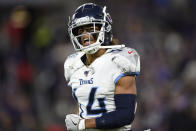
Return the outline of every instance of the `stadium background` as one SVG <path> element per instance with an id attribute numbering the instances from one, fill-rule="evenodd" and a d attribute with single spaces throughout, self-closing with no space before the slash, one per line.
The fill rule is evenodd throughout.
<path id="1" fill-rule="evenodd" d="M 68 37 L 67 28 L 68 18 L 81 3 L 90 2 L 94 2 L 91 0 L 0 0 L 0 131 L 65 131 L 64 122 L 65 114 L 75 111 L 75 103 L 71 94 L 71 89 L 66 87 L 66 83 L 64 77 L 63 64 L 66 57 L 74 51 Z M 195 15 L 196 9 L 196 0 L 122 0 L 93 0 L 96 3 L 107 6 L 113 20 L 113 29 L 114 37 L 119 39 L 120 43 L 125 44 L 137 50 L 141 57 L 141 73 L 137 78 L 138 100 L 138 107 L 135 120 L 133 124 L 133 129 L 140 131 L 144 129 L 150 128 L 156 131 L 191 131 L 196 130 L 195 120 L 196 120 L 196 54 L 196 19 Z"/>

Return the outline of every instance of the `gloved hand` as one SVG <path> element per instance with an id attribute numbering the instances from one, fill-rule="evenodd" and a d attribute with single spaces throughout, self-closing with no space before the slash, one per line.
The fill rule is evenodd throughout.
<path id="1" fill-rule="evenodd" d="M 65 120 L 66 126 L 68 131 L 75 131 L 84 130 L 85 128 L 85 119 L 81 119 L 78 115 L 74 114 L 68 114 L 70 115 L 66 115 L 66 119 Z"/>
<path id="2" fill-rule="evenodd" d="M 68 114 L 67 116 L 66 114 L 66 119 L 65 120 L 66 126 L 68 131 L 78 131 L 78 126 L 80 119 L 80 117 L 78 115 L 74 114 Z"/>

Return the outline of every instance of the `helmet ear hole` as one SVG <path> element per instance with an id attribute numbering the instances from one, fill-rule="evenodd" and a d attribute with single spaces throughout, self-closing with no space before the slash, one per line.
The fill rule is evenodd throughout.
<path id="1" fill-rule="evenodd" d="M 110 32 L 111 30 L 111 25 L 107 24 L 107 26 L 105 28 L 106 32 Z"/>

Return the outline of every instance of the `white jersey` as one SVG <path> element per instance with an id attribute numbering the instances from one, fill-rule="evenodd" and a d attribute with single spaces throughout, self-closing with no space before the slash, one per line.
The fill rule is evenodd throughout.
<path id="1" fill-rule="evenodd" d="M 116 109 L 114 99 L 115 85 L 118 80 L 122 77 L 128 75 L 135 75 L 139 74 L 140 70 L 140 61 L 138 53 L 134 49 L 125 47 L 124 48 L 114 49 L 109 49 L 101 56 L 94 61 L 91 65 L 87 66 L 83 63 L 81 59 L 84 54 L 83 52 L 73 54 L 68 57 L 64 64 L 65 73 L 65 77 L 68 82 L 68 84 L 72 89 L 74 98 L 76 99 L 79 105 L 79 113 L 80 117 L 85 119 L 98 117 L 102 115 L 103 113 L 108 112 L 114 111 Z M 119 130 L 126 130 L 126 127 L 130 128 L 131 125 L 115 130 L 121 131 Z"/>

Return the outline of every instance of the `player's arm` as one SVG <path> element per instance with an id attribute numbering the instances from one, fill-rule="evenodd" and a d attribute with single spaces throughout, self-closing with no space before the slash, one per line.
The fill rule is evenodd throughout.
<path id="1" fill-rule="evenodd" d="M 107 129 L 118 128 L 131 123 L 133 121 L 134 117 L 135 108 L 136 100 L 136 90 L 135 77 L 133 76 L 124 76 L 126 77 L 121 77 L 116 84 L 115 93 L 115 101 L 116 107 L 117 107 L 115 111 L 103 114 L 103 116 L 95 119 L 86 119 L 85 122 L 85 128 L 92 128 Z"/>

